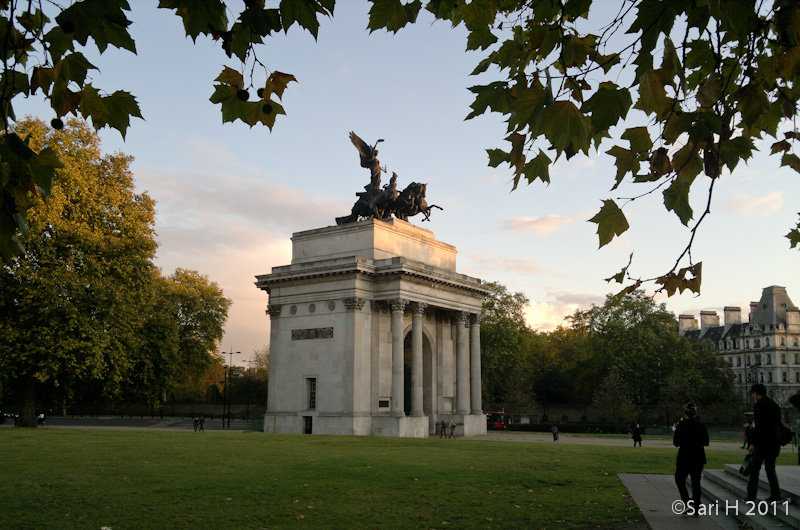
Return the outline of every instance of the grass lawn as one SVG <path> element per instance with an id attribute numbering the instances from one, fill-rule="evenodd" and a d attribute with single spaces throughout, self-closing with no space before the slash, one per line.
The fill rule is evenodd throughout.
<path id="1" fill-rule="evenodd" d="M 393 528 L 436 529 L 491 528 L 615 528 L 644 520 L 615 475 L 619 473 L 673 473 L 676 450 L 645 447 L 641 449 L 578 445 L 457 440 L 224 433 L 26 429 L 0 428 L 4 459 L 0 481 L 0 529 L 130 529 Z M 709 468 L 741 460 L 742 451 L 709 451 Z M 793 464 L 795 455 L 784 454 L 778 464 Z"/>

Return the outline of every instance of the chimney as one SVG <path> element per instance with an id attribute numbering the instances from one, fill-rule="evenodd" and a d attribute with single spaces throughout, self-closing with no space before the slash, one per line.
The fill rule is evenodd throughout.
<path id="1" fill-rule="evenodd" d="M 700 315 L 700 319 L 701 329 L 704 329 L 721 325 L 719 324 L 719 316 L 716 311 L 701 311 Z"/>
<path id="2" fill-rule="evenodd" d="M 724 308 L 724 322 L 725 326 L 737 324 L 741 324 L 741 307 L 736 307 L 729 306 Z"/>
<path id="3" fill-rule="evenodd" d="M 749 322 L 753 322 L 754 318 L 755 312 L 759 304 L 759 302 L 750 302 L 750 307 Z"/>
<path id="4" fill-rule="evenodd" d="M 696 319 L 693 315 L 689 314 L 683 314 L 679 316 L 679 333 L 684 334 L 688 331 L 694 330 L 698 329 L 698 324 Z"/>

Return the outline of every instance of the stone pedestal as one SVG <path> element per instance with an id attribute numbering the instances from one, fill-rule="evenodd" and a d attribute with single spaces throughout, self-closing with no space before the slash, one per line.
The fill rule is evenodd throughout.
<path id="1" fill-rule="evenodd" d="M 264 419 L 265 432 L 374 435 L 420 437 L 434 434 L 439 421 L 455 418 L 461 435 L 484 434 L 487 424 L 480 408 L 479 318 L 483 298 L 488 292 L 480 280 L 456 272 L 456 248 L 436 240 L 433 233 L 394 218 L 389 221 L 371 220 L 297 233 L 293 237 L 293 263 L 272 269 L 271 274 L 258 276 L 256 286 L 269 293 L 268 313 L 271 319 L 268 411 Z"/>

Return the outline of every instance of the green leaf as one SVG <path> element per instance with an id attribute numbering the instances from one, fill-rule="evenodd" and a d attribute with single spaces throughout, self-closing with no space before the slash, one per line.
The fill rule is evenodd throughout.
<path id="1" fill-rule="evenodd" d="M 332 8 L 328 7 L 328 3 L 323 3 L 316 0 L 281 0 L 279 8 L 281 16 L 284 31 L 288 31 L 291 26 L 296 22 L 302 27 L 310 32 L 316 40 L 318 35 L 319 27 L 318 14 L 329 16 L 332 14 Z"/>
<path id="2" fill-rule="evenodd" d="M 502 163 L 510 163 L 510 159 L 508 153 L 500 149 L 486 149 L 487 153 L 489 156 L 489 161 L 488 165 L 491 167 L 496 168 Z"/>
<path id="3" fill-rule="evenodd" d="M 296 78 L 292 75 L 277 71 L 274 71 L 269 77 L 266 84 L 264 92 L 264 98 L 268 98 L 269 94 L 275 94 L 280 100 L 289 82 L 297 82 Z"/>
<path id="4" fill-rule="evenodd" d="M 238 89 L 243 88 L 244 84 L 244 80 L 242 74 L 236 70 L 226 66 L 220 74 L 215 80 L 221 83 L 232 86 Z"/>
<path id="5" fill-rule="evenodd" d="M 611 242 L 615 236 L 619 236 L 630 227 L 622 211 L 613 200 L 608 199 L 603 201 L 603 205 L 598 213 L 588 221 L 598 224 L 597 233 L 599 237 L 599 249 Z"/>
<path id="6" fill-rule="evenodd" d="M 609 82 L 602 82 L 597 91 L 584 103 L 581 109 L 582 112 L 591 114 L 591 122 L 592 126 L 596 132 L 606 130 L 618 123 L 620 119 L 624 119 L 632 105 L 630 93 L 627 89 L 620 89 L 616 84 Z"/>
<path id="7" fill-rule="evenodd" d="M 616 183 L 612 189 L 616 189 L 623 180 L 626 174 L 630 172 L 634 177 L 640 169 L 641 164 L 635 152 L 623 148 L 615 145 L 605 153 L 617 158 L 615 164 L 617 168 Z"/>
<path id="8" fill-rule="evenodd" d="M 464 119 L 471 119 L 485 113 L 487 109 L 504 114 L 510 113 L 513 107 L 513 102 L 511 92 L 506 82 L 500 81 L 481 86 L 474 86 L 469 89 L 472 93 L 476 94 L 475 101 L 471 104 L 472 112 Z"/>
<path id="9" fill-rule="evenodd" d="M 588 152 L 591 138 L 591 128 L 586 117 L 572 101 L 556 101 L 546 107 L 543 113 L 542 119 L 545 135 L 559 154 L 568 148 L 570 144 L 576 152 L 582 150 Z"/>
<path id="10" fill-rule="evenodd" d="M 379 29 L 385 29 L 391 32 L 396 33 L 407 24 L 415 22 L 418 14 L 422 6 L 420 0 L 415 0 L 407 4 L 403 4 L 401 0 L 372 0 L 372 7 L 370 7 L 368 28 L 371 33 Z"/>
<path id="11" fill-rule="evenodd" d="M 534 158 L 530 160 L 525 164 L 524 171 L 524 175 L 529 184 L 534 182 L 536 180 L 540 180 L 544 183 L 550 183 L 549 168 L 552 162 L 550 158 L 542 151 L 540 150 L 539 154 Z M 518 175 L 515 175 L 514 186 L 511 190 L 516 189 L 519 180 Z"/>
<path id="12" fill-rule="evenodd" d="M 769 100 L 766 94 L 762 88 L 749 83 L 733 95 L 733 99 L 738 102 L 738 109 L 742 116 L 743 122 L 747 125 L 753 125 L 766 113 L 769 108 Z"/>
<path id="13" fill-rule="evenodd" d="M 90 36 L 93 40 L 101 54 L 110 45 L 136 53 L 135 43 L 126 28 L 132 23 L 126 17 L 125 12 L 130 10 L 127 0 L 84 0 L 74 3 L 59 14 L 55 19 L 62 28 L 66 23 L 75 28 L 70 37 L 85 47 Z"/>
<path id="14" fill-rule="evenodd" d="M 752 157 L 752 151 L 756 148 L 751 138 L 742 136 L 738 136 L 729 140 L 725 140 L 720 142 L 719 158 L 721 163 L 728 167 L 732 172 L 740 161 L 744 160 L 745 162 Z"/>
<path id="15" fill-rule="evenodd" d="M 796 172 L 800 173 L 800 157 L 792 153 L 784 153 L 781 160 L 781 167 L 786 166 L 790 167 L 796 171 Z"/>
<path id="16" fill-rule="evenodd" d="M 673 211 L 679 218 L 684 225 L 688 225 L 688 222 L 692 219 L 693 211 L 689 202 L 689 193 L 693 178 L 679 175 L 663 193 L 665 207 L 669 211 Z"/>
<path id="17" fill-rule="evenodd" d="M 639 79 L 639 98 L 633 107 L 643 111 L 647 114 L 654 114 L 658 117 L 660 117 L 671 108 L 672 104 L 666 93 L 664 81 L 660 70 L 646 70 Z"/>
<path id="18" fill-rule="evenodd" d="M 790 240 L 790 248 L 794 248 L 800 246 L 800 222 L 798 222 L 797 227 L 791 230 L 785 237 Z"/>
<path id="19" fill-rule="evenodd" d="M 667 291 L 668 296 L 672 296 L 677 292 L 681 292 L 688 290 L 696 294 L 700 294 L 700 289 L 702 277 L 702 262 L 681 269 L 676 273 L 669 273 L 656 279 L 655 283 L 661 285 L 663 290 Z M 686 276 L 691 273 L 691 278 Z"/>
<path id="20" fill-rule="evenodd" d="M 159 0 L 158 8 L 174 9 L 177 15 L 182 18 L 186 35 L 196 42 L 196 38 L 201 34 L 210 35 L 214 32 L 219 32 L 227 30 L 228 22 L 225 3 L 221 0 Z"/>
<path id="21" fill-rule="evenodd" d="M 653 143 L 648 130 L 647 127 L 630 127 L 621 136 L 621 138 L 630 142 L 631 151 L 635 153 L 643 153 L 650 152 L 653 146 Z"/>
<path id="22" fill-rule="evenodd" d="M 633 254 L 634 253 L 630 253 L 629 261 L 627 265 L 621 269 L 621 271 L 614 275 L 610 277 L 605 279 L 606 282 L 614 281 L 618 283 L 624 283 L 627 272 L 632 262 Z"/>

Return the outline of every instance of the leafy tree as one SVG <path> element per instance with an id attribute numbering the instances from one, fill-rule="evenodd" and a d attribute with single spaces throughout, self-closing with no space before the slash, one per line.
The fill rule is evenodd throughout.
<path id="1" fill-rule="evenodd" d="M 532 359 L 533 353 L 537 350 L 538 334 L 529 327 L 525 319 L 524 310 L 529 301 L 522 292 L 512 293 L 502 284 L 491 282 L 486 284 L 491 291 L 484 301 L 481 326 L 481 361 L 483 400 L 485 407 L 503 407 L 506 403 L 533 404 L 532 382 L 531 371 L 535 368 Z"/>
<path id="2" fill-rule="evenodd" d="M 795 0 L 633 0 L 620 3 L 615 14 L 600 0 L 410 0 L 371 0 L 369 30 L 396 32 L 417 20 L 420 11 L 467 30 L 466 49 L 487 51 L 473 73 L 497 76 L 497 80 L 470 88 L 475 96 L 468 119 L 490 111 L 506 115 L 508 148 L 488 150 L 489 166 L 509 165 L 515 189 L 521 182 L 550 181 L 551 150 L 557 159 L 601 150 L 615 158 L 617 171 L 608 182 L 614 192 L 624 181 L 642 189 L 628 198 L 605 199 L 594 218 L 601 248 L 630 227 L 623 209 L 632 201 L 660 192 L 664 207 L 690 229 L 687 246 L 668 271 L 647 280 L 631 274 L 632 260 L 608 281 L 631 282 L 622 292 L 630 293 L 649 280 L 671 295 L 684 289 L 699 293 L 703 263 L 692 260 L 691 249 L 697 229 L 711 211 L 711 200 L 720 176 L 751 158 L 757 139 L 772 136 L 771 155 L 781 156 L 781 164 L 800 172 L 800 158 L 795 154 L 797 102 L 800 90 L 800 6 Z M 81 0 L 63 8 L 38 0 L 0 0 L 0 22 L 5 37 L 0 44 L 3 65 L 0 115 L 7 130 L 14 117 L 13 98 L 41 92 L 56 114 L 55 127 L 68 114 L 81 115 L 98 127 L 110 126 L 125 134 L 131 118 L 141 116 L 134 96 L 122 90 L 109 95 L 93 85 L 90 72 L 97 69 L 81 51 L 92 40 L 100 55 L 111 46 L 135 53 L 135 43 L 128 32 L 127 0 Z M 220 105 L 223 120 L 274 126 L 276 116 L 285 112 L 279 101 L 294 77 L 287 73 L 269 70 L 256 53 L 267 38 L 289 30 L 295 23 L 317 37 L 321 19 L 333 16 L 335 0 L 280 0 L 276 8 L 267 8 L 265 0 L 245 0 L 232 22 L 227 13 L 235 13 L 224 0 L 159 0 L 159 7 L 176 11 L 189 38 L 214 38 L 235 66 L 224 66 L 214 85 L 211 101 Z M 6 168 L 0 191 L 0 256 L 6 259 L 24 250 L 17 235 L 26 231 L 25 215 L 35 195 L 47 195 L 57 160 L 48 153 L 32 155 L 20 138 L 9 136 L 0 149 L 0 160 Z M 706 189 L 705 205 L 697 217 L 689 201 L 691 189 Z M 800 223 L 787 234 L 792 247 L 800 246 Z"/>
<path id="3" fill-rule="evenodd" d="M 60 131 L 51 130 L 39 119 L 20 122 L 15 130 L 33 152 L 57 153 L 63 164 L 49 200 L 32 199 L 39 204 L 31 211 L 27 233 L 22 237 L 28 249 L 25 259 L 18 257 L 4 262 L 0 271 L 0 335 L 4 340 L 0 369 L 5 395 L 14 395 L 22 401 L 21 425 L 33 426 L 36 401 L 67 402 L 88 391 L 112 401 L 121 397 L 126 377 L 134 366 L 128 352 L 139 350 L 143 344 L 140 336 L 153 270 L 152 260 L 156 247 L 153 228 L 155 206 L 146 193 L 136 193 L 129 167 L 131 158 L 121 154 L 101 155 L 98 136 L 84 123 L 75 119 Z M 0 145 L 9 142 L 6 135 Z"/>
<path id="4" fill-rule="evenodd" d="M 594 393 L 592 401 L 592 410 L 602 417 L 607 418 L 617 427 L 622 426 L 638 416 L 639 410 L 631 398 L 625 381 L 619 374 L 612 372 L 600 385 Z"/>
<path id="5" fill-rule="evenodd" d="M 27 232 L 22 238 L 27 248 L 27 256 L 9 259 L 0 266 L 0 335 L 5 339 L 0 364 L 3 396 L 22 402 L 21 425 L 33 427 L 36 405 L 127 401 L 154 404 L 169 386 L 190 376 L 200 377 L 212 367 L 230 302 L 216 285 L 197 272 L 180 269 L 165 279 L 151 262 L 155 254 L 154 203 L 145 193 L 136 193 L 129 166 L 132 158 L 123 154 L 101 155 L 99 137 L 84 121 L 73 119 L 60 130 L 53 130 L 40 120 L 27 120 L 17 124 L 16 131 L 36 153 L 48 150 L 60 158 L 62 165 L 48 201 L 35 198 L 38 203 L 30 212 Z"/>

